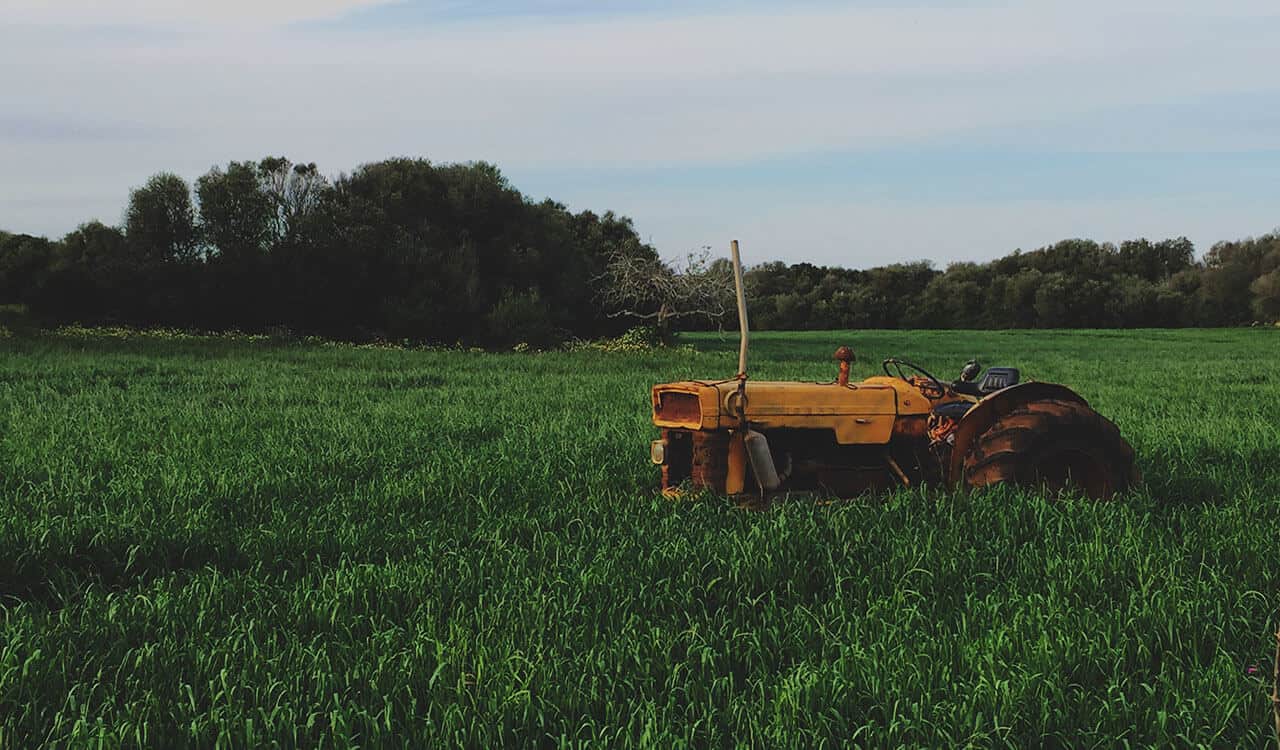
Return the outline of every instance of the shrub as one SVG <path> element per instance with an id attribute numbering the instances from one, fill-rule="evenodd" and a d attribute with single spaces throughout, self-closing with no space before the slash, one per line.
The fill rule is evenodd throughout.
<path id="1" fill-rule="evenodd" d="M 485 318 L 488 343 L 503 348 L 510 348 L 518 344 L 536 348 L 556 345 L 564 340 L 564 332 L 554 325 L 549 307 L 536 290 L 530 290 L 523 292 L 506 292 Z"/>

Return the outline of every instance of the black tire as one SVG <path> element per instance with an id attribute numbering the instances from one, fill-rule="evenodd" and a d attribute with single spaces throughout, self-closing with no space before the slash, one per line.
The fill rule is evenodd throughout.
<path id="1" fill-rule="evenodd" d="M 1133 451 L 1112 422 L 1082 403 L 1058 400 L 1032 401 L 998 418 L 975 442 L 964 461 L 964 481 L 967 487 L 976 488 L 1005 482 L 1045 488 L 1055 495 L 1072 485 L 1093 498 L 1104 499 L 1127 489 L 1136 478 Z"/>

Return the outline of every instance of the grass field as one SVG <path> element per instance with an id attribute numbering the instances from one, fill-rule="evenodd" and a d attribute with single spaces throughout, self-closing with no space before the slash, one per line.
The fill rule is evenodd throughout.
<path id="1" fill-rule="evenodd" d="M 1119 502 L 1051 501 L 1006 490 L 968 495 L 919 491 L 831 505 L 795 501 L 761 514 L 739 511 L 723 500 L 669 502 L 656 495 L 646 391 L 653 381 L 733 373 L 737 339 L 712 335 L 692 338 L 696 352 L 494 354 L 275 344 L 265 340 L 75 334 L 0 339 L 0 749 L 56 744 L 251 746 L 517 745 L 834 747 L 845 746 L 1264 746 L 1272 736 L 1268 683 L 1280 579 L 1280 332 L 1269 330 L 1108 332 L 859 332 L 756 335 L 752 359 L 755 377 L 832 379 L 836 344 L 852 344 L 861 376 L 895 353 L 953 377 L 967 358 L 1021 367 L 1026 376 L 1069 383 L 1118 424 L 1135 447 L 1147 485 Z"/>

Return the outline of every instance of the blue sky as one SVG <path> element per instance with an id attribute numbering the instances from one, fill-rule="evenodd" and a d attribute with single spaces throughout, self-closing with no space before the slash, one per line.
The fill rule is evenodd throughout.
<path id="1" fill-rule="evenodd" d="M 477 3 L 365 0 L 57 0 L 7 0 L 0 29 L 0 228 L 57 236 L 89 217 L 118 223 L 128 190 L 161 169 L 194 178 L 215 164 L 276 154 L 318 163 L 331 174 L 391 155 L 494 162 L 531 198 L 553 197 L 575 208 L 623 212 L 668 257 L 739 238 L 749 261 L 777 259 L 865 266 L 902 260 L 981 260 L 1078 236 L 1112 240 L 1189 235 L 1203 253 L 1214 241 L 1272 231 L 1280 220 L 1280 2 L 1167 0 L 991 3 L 808 3 L 543 0 Z"/>

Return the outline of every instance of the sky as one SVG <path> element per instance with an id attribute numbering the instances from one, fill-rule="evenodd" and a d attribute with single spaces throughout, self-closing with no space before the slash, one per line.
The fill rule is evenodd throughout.
<path id="1" fill-rule="evenodd" d="M 494 163 L 531 199 L 550 197 L 576 210 L 611 210 L 632 217 L 641 235 L 670 259 L 707 247 L 719 255 L 736 237 L 748 263 L 776 259 L 864 267 L 894 262 L 983 260 L 1077 236 L 1109 241 L 1188 236 L 1202 253 L 1216 242 L 1280 229 L 1280 3 L 1273 0 L 1078 0 L 1074 2 L 756 2 L 752 0 L 501 0 L 471 3 L 429 0 L 0 0 L 0 228 L 57 237 L 90 218 L 119 224 L 129 190 L 162 170 L 193 180 L 216 164 L 274 155 L 317 164 L 331 176 L 392 155 Z"/>

